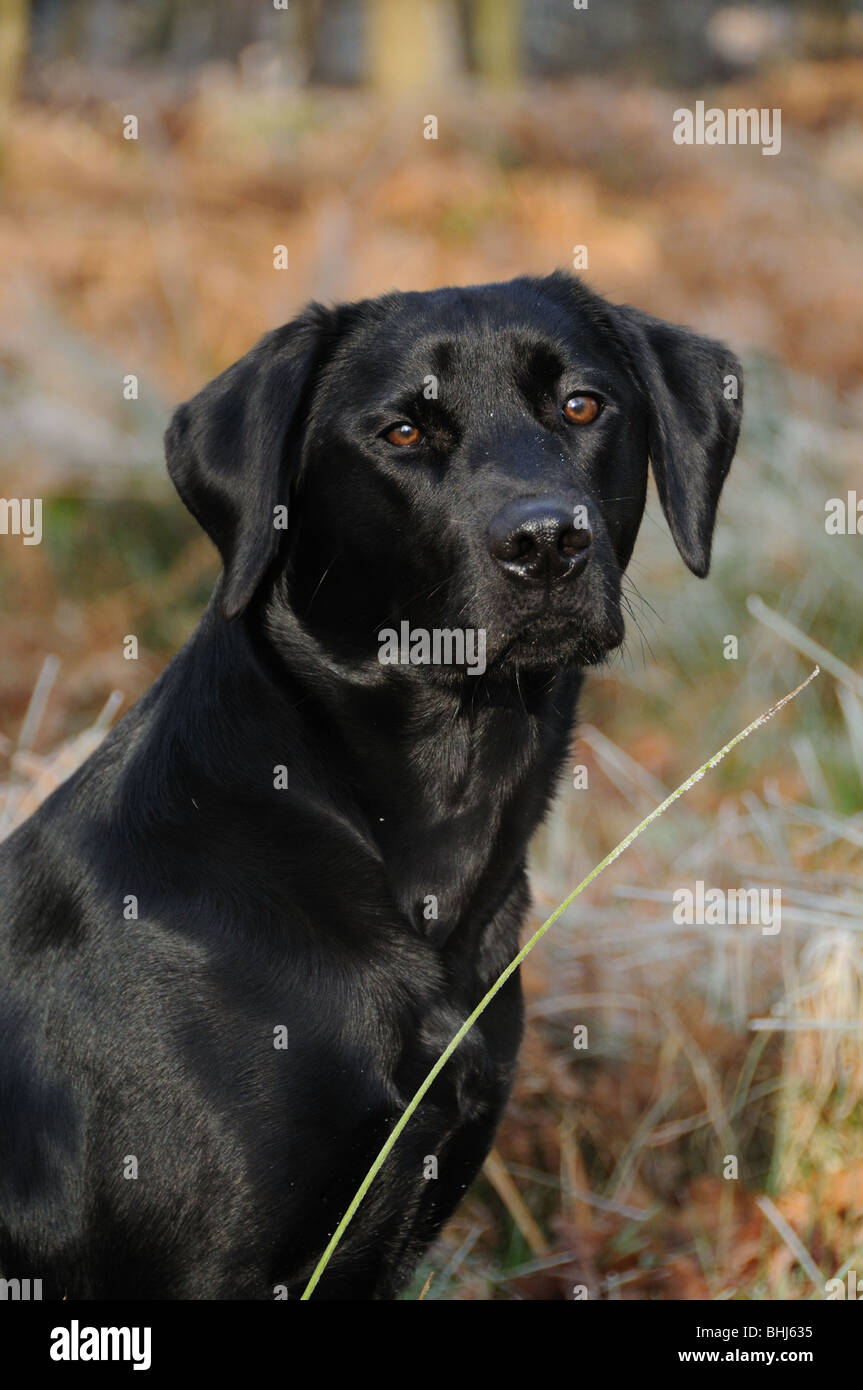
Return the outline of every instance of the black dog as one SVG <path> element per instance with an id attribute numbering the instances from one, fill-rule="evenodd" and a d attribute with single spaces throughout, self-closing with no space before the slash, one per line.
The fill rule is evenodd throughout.
<path id="1" fill-rule="evenodd" d="M 644 507 L 648 454 L 675 543 L 695 574 L 707 573 L 716 508 L 738 435 L 740 366 L 723 346 L 629 308 L 612 306 L 567 275 L 402 295 L 328 309 L 312 304 L 178 410 L 167 433 L 168 468 L 183 500 L 220 549 L 225 570 L 198 630 L 154 686 L 95 753 L 3 846 L 0 861 L 2 1036 L 0 1040 L 0 1270 L 6 1278 L 42 1278 L 45 1297 L 256 1299 L 298 1295 L 382 1141 L 440 1051 L 513 954 L 527 906 L 525 848 L 546 808 L 571 735 L 581 668 L 600 660 L 624 638 L 619 592 Z M 515 975 L 455 1053 L 382 1169 L 318 1287 L 317 1298 L 391 1298 L 402 1288 L 483 1163 L 510 1087 L 521 1030 L 520 986 Z"/>

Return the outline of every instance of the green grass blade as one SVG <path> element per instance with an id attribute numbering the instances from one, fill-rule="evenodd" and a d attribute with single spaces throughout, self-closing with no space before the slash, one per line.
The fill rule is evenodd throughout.
<path id="1" fill-rule="evenodd" d="M 458 1030 L 422 1082 L 382 1146 L 330 1240 L 301 1296 L 302 1301 L 309 1299 L 376 1176 L 424 1097 L 458 1046 L 491 1001 L 543 936 L 580 894 L 677 800 L 687 792 L 748 736 L 763 725 L 803 690 L 820 673 L 817 665 L 805 680 L 741 731 L 692 774 L 649 814 L 607 855 L 589 873 L 558 906 L 513 958 Z"/>

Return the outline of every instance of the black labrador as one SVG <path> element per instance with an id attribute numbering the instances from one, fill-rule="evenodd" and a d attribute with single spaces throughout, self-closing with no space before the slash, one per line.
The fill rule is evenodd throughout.
<path id="1" fill-rule="evenodd" d="M 716 508 L 739 432 L 740 366 L 721 344 L 602 298 L 562 273 L 484 286 L 400 294 L 327 309 L 314 303 L 178 409 L 166 434 L 168 469 L 182 499 L 222 553 L 223 573 L 199 628 L 156 683 L 82 767 L 12 834 L 0 852 L 0 1274 L 42 1280 L 46 1298 L 261 1299 L 298 1295 L 395 1118 L 455 1031 L 514 953 L 528 905 L 525 856 L 568 751 L 582 671 L 622 643 L 621 585 L 644 507 L 649 457 L 671 533 L 689 569 L 707 574 Z M 395 1297 L 485 1161 L 512 1080 L 522 1025 L 519 979 L 514 975 L 454 1055 L 388 1159 L 317 1287 L 319 1299 Z"/>

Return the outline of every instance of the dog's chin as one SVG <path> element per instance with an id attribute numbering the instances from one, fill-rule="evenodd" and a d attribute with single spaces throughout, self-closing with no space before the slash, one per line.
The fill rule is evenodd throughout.
<path id="1" fill-rule="evenodd" d="M 622 614 L 618 611 L 581 614 L 574 616 L 542 615 L 511 632 L 489 633 L 488 648 L 488 667 L 504 673 L 516 668 L 554 671 L 600 664 L 623 642 L 625 631 Z"/>

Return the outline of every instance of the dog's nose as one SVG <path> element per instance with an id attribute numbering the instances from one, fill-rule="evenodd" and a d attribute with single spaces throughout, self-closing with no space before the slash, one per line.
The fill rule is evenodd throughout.
<path id="1" fill-rule="evenodd" d="M 561 582 L 579 575 L 587 565 L 592 538 L 590 526 L 578 524 L 585 509 L 569 507 L 555 499 L 533 498 L 510 502 L 494 516 L 488 528 L 488 549 L 490 554 L 512 578 L 527 583 Z"/>

